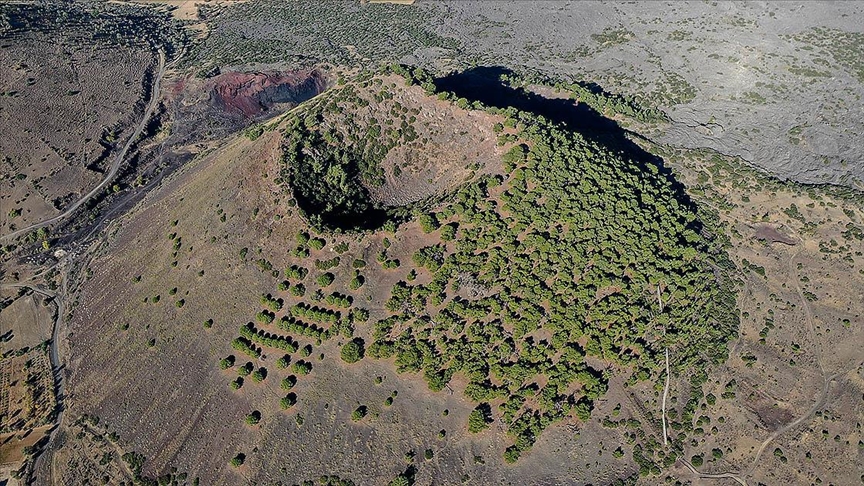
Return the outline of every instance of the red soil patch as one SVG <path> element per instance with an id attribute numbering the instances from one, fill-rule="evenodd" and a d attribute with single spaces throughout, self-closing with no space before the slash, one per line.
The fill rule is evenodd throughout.
<path id="1" fill-rule="evenodd" d="M 326 79 L 319 70 L 303 70 L 285 73 L 269 72 L 270 73 L 256 72 L 252 73 L 230 72 L 212 78 L 211 99 L 227 113 L 240 114 L 245 118 L 253 118 L 261 114 L 272 106 L 281 103 L 297 103 L 323 91 L 326 86 Z"/>

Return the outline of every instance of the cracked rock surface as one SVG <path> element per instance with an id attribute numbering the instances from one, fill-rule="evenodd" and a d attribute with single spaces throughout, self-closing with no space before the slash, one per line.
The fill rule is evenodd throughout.
<path id="1" fill-rule="evenodd" d="M 438 10 L 438 34 L 460 38 L 464 56 L 479 64 L 533 67 L 549 73 L 597 82 L 607 90 L 636 95 L 667 112 L 673 122 L 659 134 L 659 141 L 692 148 L 707 147 L 726 154 L 738 155 L 753 165 L 783 178 L 805 183 L 832 183 L 864 188 L 864 101 L 864 4 L 847 2 L 674 2 L 654 3 L 542 2 L 451 2 L 415 6 Z"/>

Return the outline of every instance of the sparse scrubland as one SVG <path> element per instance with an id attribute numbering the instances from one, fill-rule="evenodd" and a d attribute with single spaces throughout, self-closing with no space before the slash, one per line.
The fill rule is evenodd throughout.
<path id="1" fill-rule="evenodd" d="M 123 203 L 101 198 L 68 222 L 4 246 L 0 322 L 16 323 L 0 334 L 4 346 L 0 369 L 3 453 L 25 465 L 13 474 L 45 484 L 608 484 L 674 484 L 720 480 L 745 484 L 853 484 L 861 474 L 849 468 L 861 455 L 862 316 L 864 312 L 864 200 L 854 188 L 781 183 L 715 151 L 667 145 L 650 136 L 676 122 L 644 97 L 618 93 L 543 69 L 514 70 L 490 66 L 438 71 L 384 61 L 413 52 L 422 58 L 465 50 L 464 44 L 426 28 L 437 7 L 273 4 L 273 30 L 281 42 L 231 34 L 263 18 L 259 2 L 230 5 L 201 5 L 196 18 L 205 26 L 195 44 L 126 27 L 130 13 L 111 18 L 71 6 L 75 26 L 96 24 L 91 42 L 121 45 L 147 56 L 158 49 L 189 49 L 170 76 L 155 121 L 130 153 L 165 170 Z M 816 28 L 789 38 L 824 49 L 856 75 L 858 36 Z M 612 26 L 597 31 L 572 54 L 580 59 L 630 45 L 640 30 Z M 35 26 L 5 18 L 15 50 L 30 36 L 56 34 L 46 19 L 71 15 L 58 6 Z M 698 93 L 681 78 L 669 76 L 657 95 L 687 105 Z M 219 68 L 246 60 L 290 59 L 295 69 Z M 285 18 L 297 25 L 333 23 L 330 39 L 285 29 Z M 3 216 L 10 221 L 37 216 L 16 207 Z M 168 8 L 158 8 L 158 21 L 177 29 Z M 502 26 L 484 16 L 477 35 Z M 87 227 L 87 248 L 70 243 Z M 669 34 L 670 43 L 690 38 L 682 29 Z M 168 152 L 189 163 L 161 164 Z M 347 14 L 356 14 L 357 30 L 343 26 Z M 45 323 L 57 318 L 58 343 Z M 803 144 L 805 128 L 787 134 Z M 755 92 L 741 102 L 764 103 Z M 6 178 L 15 189 L 27 178 Z"/>

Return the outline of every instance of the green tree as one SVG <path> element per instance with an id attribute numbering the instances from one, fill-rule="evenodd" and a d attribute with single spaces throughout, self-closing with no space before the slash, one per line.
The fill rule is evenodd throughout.
<path id="1" fill-rule="evenodd" d="M 318 285 L 322 287 L 326 287 L 333 283 L 335 277 L 332 273 L 328 272 L 319 276 L 316 281 L 317 281 Z"/>
<path id="2" fill-rule="evenodd" d="M 251 378 L 255 383 L 259 383 L 263 381 L 267 376 L 267 372 L 266 368 L 260 367 L 251 373 Z"/>
<path id="3" fill-rule="evenodd" d="M 487 403 L 481 403 L 469 414 L 468 423 L 468 430 L 472 433 L 477 433 L 488 428 L 491 421 L 491 406 Z"/>
<path id="4" fill-rule="evenodd" d="M 296 376 L 292 375 L 290 375 L 282 380 L 280 384 L 281 388 L 287 390 L 289 390 L 295 386 L 297 382 L 297 380 Z"/>
<path id="5" fill-rule="evenodd" d="M 232 355 L 230 355 L 220 360 L 220 369 L 224 370 L 230 368 L 234 365 L 235 361 L 235 357 Z"/>
<path id="6" fill-rule="evenodd" d="M 246 456 L 242 453 L 239 453 L 233 457 L 229 462 L 231 466 L 236 468 L 239 467 L 244 464 Z"/>
<path id="7" fill-rule="evenodd" d="M 359 338 L 355 338 L 347 343 L 341 348 L 340 355 L 342 360 L 347 363 L 355 363 L 363 358 L 365 352 L 363 340 Z"/>
<path id="8" fill-rule="evenodd" d="M 367 413 L 367 407 L 362 405 L 358 407 L 352 412 L 351 417 L 352 421 L 359 421 L 365 417 Z"/>
<path id="9" fill-rule="evenodd" d="M 259 411 L 255 410 L 246 415 L 245 420 L 246 424 L 252 426 L 256 425 L 260 422 L 261 418 L 261 414 Z"/>
<path id="10" fill-rule="evenodd" d="M 289 393 L 280 400 L 280 409 L 286 410 L 292 407 L 296 404 L 297 400 L 297 396 L 293 393 Z"/>

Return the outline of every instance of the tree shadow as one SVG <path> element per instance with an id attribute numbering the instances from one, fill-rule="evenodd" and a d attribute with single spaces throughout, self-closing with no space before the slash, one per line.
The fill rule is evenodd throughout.
<path id="1" fill-rule="evenodd" d="M 587 140 L 601 146 L 625 159 L 634 160 L 642 171 L 648 171 L 648 166 L 654 166 L 660 175 L 670 186 L 678 203 L 696 212 L 696 205 L 686 193 L 684 185 L 676 179 L 673 172 L 665 164 L 662 158 L 646 151 L 629 138 L 627 134 L 638 135 L 620 126 L 618 122 L 603 115 L 587 104 L 568 98 L 549 98 L 523 88 L 515 88 L 502 81 L 502 76 L 513 76 L 513 71 L 501 66 L 482 66 L 454 73 L 435 79 L 435 84 L 439 91 L 451 91 L 458 97 L 480 102 L 487 106 L 503 109 L 510 107 L 533 113 L 581 134 Z M 600 86 L 587 82 L 584 87 L 597 94 L 606 94 Z M 690 227 L 698 232 L 702 230 L 701 222 L 695 221 Z"/>

